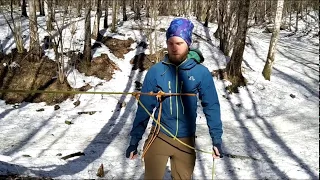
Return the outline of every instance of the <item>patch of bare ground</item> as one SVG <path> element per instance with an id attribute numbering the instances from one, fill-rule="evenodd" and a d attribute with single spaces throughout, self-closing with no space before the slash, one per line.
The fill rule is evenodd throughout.
<path id="1" fill-rule="evenodd" d="M 134 40 L 131 38 L 130 38 L 127 40 L 122 40 L 106 36 L 101 39 L 101 43 L 102 43 L 107 46 L 114 55 L 118 58 L 124 59 L 124 54 L 125 54 L 134 49 L 129 48 L 133 42 L 134 44 Z"/>
<path id="2" fill-rule="evenodd" d="M 81 55 L 77 57 L 79 57 L 74 64 L 73 64 L 78 71 L 85 74 L 87 76 L 95 76 L 101 79 L 108 81 L 111 79 L 116 70 L 117 70 L 121 71 L 117 64 L 110 60 L 107 54 L 101 54 L 101 56 L 93 58 L 91 61 L 92 62 L 87 62 L 81 59 Z"/>
<path id="3" fill-rule="evenodd" d="M 40 59 L 41 58 L 36 58 L 28 52 L 21 53 L 17 53 L 14 49 L 11 53 L 6 55 L 2 54 L 0 56 L 0 88 L 3 90 L 39 90 L 62 91 L 69 91 L 73 89 L 70 86 L 67 81 L 60 83 L 57 77 L 57 73 L 58 69 L 57 63 L 44 56 Z M 39 94 L 21 93 L 5 92 L 0 94 L 0 99 L 4 99 L 7 104 L 11 104 L 25 102 L 45 102 L 50 105 L 62 102 L 69 98 L 73 98 L 74 95 L 70 94 L 63 94 L 59 93 L 51 94 Z"/>

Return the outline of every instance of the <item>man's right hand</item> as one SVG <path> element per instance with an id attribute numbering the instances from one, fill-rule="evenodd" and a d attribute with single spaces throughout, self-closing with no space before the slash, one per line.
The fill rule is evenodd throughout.
<path id="1" fill-rule="evenodd" d="M 126 153 L 126 157 L 132 160 L 137 158 L 138 154 L 137 156 L 137 145 L 131 145 L 127 148 Z"/>

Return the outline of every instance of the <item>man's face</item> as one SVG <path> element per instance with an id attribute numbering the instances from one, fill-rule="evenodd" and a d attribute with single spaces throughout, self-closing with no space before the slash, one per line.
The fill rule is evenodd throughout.
<path id="1" fill-rule="evenodd" d="M 175 36 L 173 36 L 167 40 L 167 46 L 169 59 L 172 63 L 177 64 L 179 64 L 186 59 L 188 53 L 188 49 L 189 49 L 187 44 L 182 38 Z"/>

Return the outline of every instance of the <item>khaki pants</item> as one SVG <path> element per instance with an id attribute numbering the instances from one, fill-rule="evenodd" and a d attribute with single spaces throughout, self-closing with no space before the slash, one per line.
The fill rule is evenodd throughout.
<path id="1" fill-rule="evenodd" d="M 196 155 L 194 150 L 187 147 L 183 145 L 177 141 L 160 132 L 157 137 L 149 148 L 147 152 L 144 157 L 145 168 L 145 172 L 144 179 L 163 179 L 168 159 L 170 158 L 171 169 L 171 173 L 172 179 L 191 179 L 193 172 L 195 164 Z M 194 147 L 195 141 L 194 136 L 189 138 L 178 138 L 183 142 L 193 147 Z M 151 138 L 153 133 L 150 133 L 145 143 L 144 148 L 145 150 L 146 145 Z M 153 129 L 150 130 L 153 132 Z"/>

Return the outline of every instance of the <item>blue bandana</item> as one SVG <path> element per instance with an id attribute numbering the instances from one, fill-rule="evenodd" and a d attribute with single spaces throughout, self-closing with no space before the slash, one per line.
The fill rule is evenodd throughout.
<path id="1" fill-rule="evenodd" d="M 166 36 L 167 40 L 171 37 L 176 36 L 181 37 L 190 47 L 190 45 L 192 41 L 192 31 L 194 27 L 193 23 L 190 20 L 182 18 L 175 18 L 170 24 L 169 28 L 167 29 Z"/>

